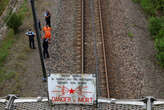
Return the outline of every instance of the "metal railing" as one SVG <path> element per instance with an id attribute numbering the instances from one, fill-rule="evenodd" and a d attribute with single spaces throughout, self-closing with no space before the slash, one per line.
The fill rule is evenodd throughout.
<path id="1" fill-rule="evenodd" d="M 49 107 L 50 107 L 48 102 L 48 98 L 46 97 L 29 98 L 20 98 L 15 95 L 10 94 L 9 96 L 8 94 L 8 96 L 1 99 L 0 100 L 0 110 L 50 110 Z"/>
<path id="2" fill-rule="evenodd" d="M 59 110 L 63 109 L 68 110 L 76 110 L 80 109 L 87 110 L 124 110 L 164 110 L 164 99 L 156 99 L 150 96 L 146 97 L 142 99 L 112 99 L 98 98 L 97 103 L 98 101 L 98 105 L 97 106 L 95 105 L 71 105 L 67 104 L 63 105 L 59 104 L 60 105 L 53 105 L 49 104 L 49 101 L 47 97 L 28 98 L 20 98 L 15 95 L 7 95 L 9 96 L 0 99 L 0 110 Z"/>

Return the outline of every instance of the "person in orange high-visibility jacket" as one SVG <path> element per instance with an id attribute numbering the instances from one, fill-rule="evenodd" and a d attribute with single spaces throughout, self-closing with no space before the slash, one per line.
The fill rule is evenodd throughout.
<path id="1" fill-rule="evenodd" d="M 50 44 L 51 36 L 51 32 L 47 31 L 46 30 L 44 37 L 43 35 L 42 39 L 48 39 L 48 40 Z"/>
<path id="2" fill-rule="evenodd" d="M 50 27 L 47 25 L 43 27 L 43 31 L 45 35 L 45 38 L 48 38 L 50 41 L 51 37 L 51 27 Z"/>
<path id="3" fill-rule="evenodd" d="M 51 32 L 52 29 L 50 29 L 52 28 L 47 25 L 43 27 L 43 30 L 44 32 L 49 31 Z"/>
<path id="4" fill-rule="evenodd" d="M 46 31 L 45 34 L 45 39 L 49 39 L 50 41 L 51 37 L 51 32 L 50 31 Z"/>

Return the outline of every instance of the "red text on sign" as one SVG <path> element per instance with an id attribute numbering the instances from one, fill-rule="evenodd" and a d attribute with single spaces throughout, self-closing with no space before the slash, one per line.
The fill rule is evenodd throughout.
<path id="1" fill-rule="evenodd" d="M 71 98 L 69 97 L 52 97 L 52 102 L 71 102 Z"/>
<path id="2" fill-rule="evenodd" d="M 79 96 L 78 101 L 79 102 L 92 102 L 92 98 L 84 97 L 80 98 Z"/>

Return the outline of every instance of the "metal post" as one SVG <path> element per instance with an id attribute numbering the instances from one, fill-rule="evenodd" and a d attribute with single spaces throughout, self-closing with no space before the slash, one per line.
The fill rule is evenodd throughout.
<path id="1" fill-rule="evenodd" d="M 152 103 L 150 97 L 147 99 L 147 110 L 152 110 Z"/>
<path id="2" fill-rule="evenodd" d="M 16 96 L 11 94 L 12 95 L 9 95 L 5 98 L 8 100 L 7 104 L 5 108 L 5 110 L 12 110 L 13 108 L 12 109 L 14 101 L 14 100 L 18 98 Z"/>
<path id="3" fill-rule="evenodd" d="M 31 0 L 31 5 L 33 14 L 33 18 L 35 26 L 35 29 L 37 37 L 39 51 L 42 68 L 43 76 L 43 81 L 47 81 L 47 78 L 45 66 L 44 64 L 42 50 L 40 40 L 40 34 L 38 26 L 37 17 L 36 16 L 35 7 L 34 0 Z"/>
<path id="4" fill-rule="evenodd" d="M 155 98 L 151 96 L 148 96 L 143 99 L 144 103 L 146 103 L 146 110 L 152 110 L 152 105 L 153 103 L 156 99 Z"/>

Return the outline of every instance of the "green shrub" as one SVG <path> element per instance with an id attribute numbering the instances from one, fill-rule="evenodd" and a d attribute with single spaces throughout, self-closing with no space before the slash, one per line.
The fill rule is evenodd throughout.
<path id="1" fill-rule="evenodd" d="M 155 40 L 155 47 L 157 51 L 157 56 L 156 54 L 157 60 L 158 60 L 160 65 L 162 66 L 160 67 L 164 67 L 164 36 L 161 36 L 163 37 L 157 38 Z M 163 33 L 163 32 L 162 31 L 162 33 Z"/>
<path id="2" fill-rule="evenodd" d="M 164 68 L 164 52 L 160 52 L 157 54 L 157 58 L 162 68 L 163 66 Z"/>
<path id="3" fill-rule="evenodd" d="M 7 25 L 8 27 L 13 29 L 16 34 L 18 32 L 18 28 L 22 25 L 22 17 L 17 15 L 16 13 L 13 13 L 9 19 L 7 23 Z"/>
<path id="4" fill-rule="evenodd" d="M 143 8 L 145 12 L 152 15 L 155 14 L 155 9 L 153 3 L 152 4 L 151 0 L 141 0 L 140 3 Z"/>
<path id="5" fill-rule="evenodd" d="M 164 22 L 164 19 L 163 18 L 155 17 L 151 17 L 149 20 L 149 29 L 152 35 L 154 36 L 158 34 L 160 30 L 163 26 Z"/>
<path id="6" fill-rule="evenodd" d="M 139 3 L 147 14 L 151 15 L 155 15 L 159 12 L 163 14 L 164 14 L 164 0 L 132 0 L 135 2 Z"/>
<path id="7" fill-rule="evenodd" d="M 164 28 L 161 28 L 157 35 L 156 34 L 156 38 L 160 38 L 164 37 Z"/>
<path id="8" fill-rule="evenodd" d="M 164 51 L 164 38 L 156 38 L 155 41 L 155 47 L 158 52 Z"/>
<path id="9" fill-rule="evenodd" d="M 140 3 L 140 0 L 131 0 L 136 3 Z"/>
<path id="10" fill-rule="evenodd" d="M 156 10 L 157 11 L 161 11 L 163 14 L 164 10 L 164 0 L 151 0 Z"/>

